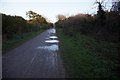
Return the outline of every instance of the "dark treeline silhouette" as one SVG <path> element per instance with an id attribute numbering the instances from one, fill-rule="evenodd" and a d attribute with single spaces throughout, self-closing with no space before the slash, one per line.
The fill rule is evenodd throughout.
<path id="1" fill-rule="evenodd" d="M 120 25 L 120 16 L 118 12 L 110 11 L 112 12 L 106 12 L 102 10 L 98 10 L 97 14 L 93 15 L 94 16 L 87 14 L 80 14 L 73 16 L 71 16 L 63 20 L 59 20 L 56 22 L 56 26 L 60 28 L 62 28 L 63 32 L 67 35 L 74 36 L 78 33 L 79 33 L 92 36 L 100 40 L 104 40 L 108 41 L 117 42 L 119 41 L 119 37 Z"/>
<path id="2" fill-rule="evenodd" d="M 32 14 L 30 13 L 29 14 L 29 15 L 34 16 L 34 14 L 33 13 L 37 14 L 35 16 L 35 18 L 31 18 L 28 20 L 26 20 L 20 16 L 14 16 L 3 14 L 2 15 L 2 33 L 3 41 L 5 41 L 11 38 L 12 38 L 17 35 L 17 36 L 25 33 L 39 31 L 41 29 L 46 29 L 50 27 L 51 25 L 52 27 L 52 23 L 48 22 L 47 22 L 45 18 L 38 14 L 32 11 L 31 12 L 33 12 Z M 31 11 L 27 11 L 29 12 Z"/>
<path id="3" fill-rule="evenodd" d="M 119 74 L 120 74 L 119 66 L 120 67 L 119 63 L 120 64 L 120 58 L 119 58 L 120 56 L 119 56 L 119 44 L 120 44 L 120 7 L 119 6 L 118 7 L 114 7 L 114 9 L 110 11 L 105 11 L 102 6 L 103 4 L 101 2 L 96 2 L 98 6 L 98 11 L 97 11 L 97 14 L 91 15 L 90 14 L 78 14 L 73 16 L 69 16 L 69 17 L 67 17 L 65 16 L 63 17 L 63 15 L 58 15 L 58 21 L 55 23 L 56 24 L 56 28 L 60 28 L 60 29 L 58 29 L 58 32 L 61 32 L 61 35 L 59 36 L 64 39 L 61 39 L 61 43 L 63 46 L 61 46 L 62 49 L 61 50 L 63 54 L 64 55 L 63 60 L 64 62 L 67 62 L 65 63 L 66 65 L 67 66 L 66 69 L 67 70 L 68 67 L 68 74 L 70 75 L 70 78 L 71 76 L 74 75 L 74 71 L 76 70 L 76 72 L 75 71 L 76 75 L 79 74 L 81 75 L 82 73 L 81 73 L 82 71 L 81 70 L 84 70 L 88 72 L 85 72 L 85 77 L 86 77 L 87 73 L 94 74 L 94 77 L 100 78 L 98 76 L 95 76 L 97 73 L 102 78 L 113 78 L 114 79 L 115 76 L 116 78 L 120 76 Z M 89 60 L 87 62 L 83 62 L 90 58 L 88 58 L 88 55 L 90 55 L 92 59 L 94 58 L 96 62 L 93 64 L 94 61 L 90 60 L 90 62 L 88 62 Z M 104 68 L 100 69 L 100 67 L 94 67 L 97 66 L 98 63 L 102 61 L 106 62 L 104 64 L 99 64 L 99 66 L 102 66 L 105 65 Z M 81 63 L 86 63 L 86 65 L 84 66 L 85 69 L 81 69 L 81 66 L 83 66 L 84 64 L 81 64 Z M 71 65 L 75 65 L 75 66 L 73 66 L 70 68 L 71 70 L 69 70 L 69 67 L 68 66 L 70 63 Z M 91 63 L 88 69 L 86 68 L 86 65 L 88 66 L 88 64 L 92 62 L 92 64 Z M 81 55 L 80 54 L 85 54 L 86 53 L 86 56 L 83 56 L 81 57 Z M 111 63 L 115 63 L 116 64 L 116 66 L 113 66 L 113 64 L 111 64 Z M 86 59 L 81 60 L 82 58 L 85 58 L 87 56 L 87 58 Z M 118 5 L 120 5 L 120 1 L 118 2 Z M 73 74 L 71 75 L 73 69 Z M 93 66 L 93 69 L 90 67 Z M 110 65 L 108 65 L 110 61 Z M 83 50 L 83 47 L 85 50 Z M 76 65 L 76 62 L 78 65 Z M 81 69 L 80 71 L 78 70 Z M 113 5 L 115 5 L 114 3 Z M 64 41 L 63 43 L 62 41 Z M 65 43 L 65 41 L 67 42 Z M 65 47 L 66 49 L 64 49 Z M 89 51 L 87 52 L 87 50 Z M 64 60 L 64 58 L 66 59 Z M 99 60 L 96 60 L 99 59 Z M 84 74 L 84 71 L 83 71 Z M 94 71 L 95 71 L 95 74 Z M 112 72 L 112 75 L 111 75 Z M 96 69 L 96 71 L 95 70 Z M 91 77 L 91 75 L 90 76 Z"/>

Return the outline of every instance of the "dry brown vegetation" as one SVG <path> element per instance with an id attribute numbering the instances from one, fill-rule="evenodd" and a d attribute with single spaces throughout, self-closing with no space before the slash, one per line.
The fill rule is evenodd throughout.
<path id="1" fill-rule="evenodd" d="M 105 12 L 104 17 L 106 18 L 100 18 L 98 14 L 91 16 L 93 15 L 85 14 L 80 14 L 73 16 L 71 16 L 64 20 L 60 20 L 57 22 L 56 23 L 56 24 L 58 28 L 62 28 L 64 33 L 71 36 L 75 36 L 78 32 L 79 33 L 87 35 L 94 36 L 96 38 L 103 40 L 111 41 L 116 42 L 120 41 L 119 40 L 120 22 L 119 23 L 120 19 L 120 15 L 118 13 L 114 12 Z"/>

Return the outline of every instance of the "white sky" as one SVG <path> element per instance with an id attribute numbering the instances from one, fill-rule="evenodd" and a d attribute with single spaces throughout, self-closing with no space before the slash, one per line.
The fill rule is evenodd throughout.
<path id="1" fill-rule="evenodd" d="M 0 12 L 3 13 L 11 15 L 15 15 L 22 16 L 24 18 L 26 18 L 26 12 L 30 10 L 31 10 L 37 13 L 42 15 L 52 22 L 55 22 L 56 21 L 56 17 L 58 14 L 69 15 L 67 16 L 74 15 L 80 13 L 93 13 L 95 12 L 97 8 L 92 9 L 92 7 L 94 7 L 93 3 L 94 3 L 95 0 L 0 0 Z"/>
<path id="2" fill-rule="evenodd" d="M 89 2 L 94 0 L 0 0 L 1 2 Z M 95 1 L 95 0 L 94 1 Z"/>

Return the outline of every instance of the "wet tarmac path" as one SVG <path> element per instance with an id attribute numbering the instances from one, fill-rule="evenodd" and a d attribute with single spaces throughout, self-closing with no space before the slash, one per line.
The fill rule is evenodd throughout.
<path id="1" fill-rule="evenodd" d="M 2 77 L 5 78 L 64 78 L 65 76 L 65 71 L 63 66 L 62 63 L 60 56 L 59 49 L 59 45 L 58 37 L 56 35 L 56 30 L 54 29 L 49 29 L 47 30 L 36 37 L 30 40 L 18 47 L 9 52 L 4 55 L 3 54 L 2 60 L 3 64 L 2 65 Z"/>

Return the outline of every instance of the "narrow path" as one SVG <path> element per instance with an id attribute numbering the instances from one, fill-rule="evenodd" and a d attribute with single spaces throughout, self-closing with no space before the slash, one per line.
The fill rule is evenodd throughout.
<path id="1" fill-rule="evenodd" d="M 36 37 L 23 44 L 20 46 L 5 54 L 2 58 L 3 65 L 1 66 L 3 67 L 2 70 L 3 70 L 2 75 L 3 78 L 64 78 L 65 76 L 65 72 L 60 58 L 59 49 L 58 43 L 48 43 L 44 42 L 52 35 L 53 35 L 53 29 L 49 29 L 47 30 Z M 54 31 L 54 36 L 55 34 L 55 29 Z"/>

